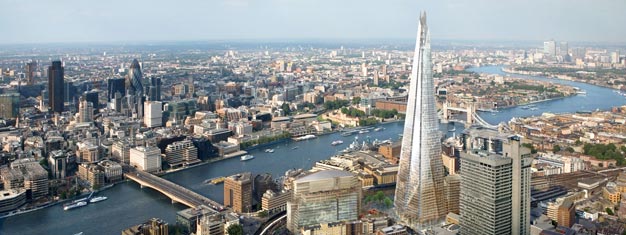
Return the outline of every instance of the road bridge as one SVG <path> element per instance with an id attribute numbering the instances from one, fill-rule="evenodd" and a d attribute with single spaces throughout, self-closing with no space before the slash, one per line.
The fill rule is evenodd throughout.
<path id="1" fill-rule="evenodd" d="M 190 207 L 195 208 L 201 205 L 205 205 L 219 211 L 223 210 L 223 205 L 192 191 L 172 182 L 149 173 L 131 168 L 128 172 L 124 174 L 126 178 L 136 182 L 143 187 L 148 187 L 160 192 L 170 198 L 174 202 L 178 202 Z"/>

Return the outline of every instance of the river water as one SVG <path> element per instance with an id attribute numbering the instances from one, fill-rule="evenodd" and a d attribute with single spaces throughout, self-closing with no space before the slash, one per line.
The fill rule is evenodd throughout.
<path id="1" fill-rule="evenodd" d="M 98 194 L 109 197 L 108 200 L 69 211 L 64 211 L 61 205 L 52 206 L 48 208 L 25 214 L 0 219 L 0 234 L 46 234 L 61 235 L 82 232 L 86 235 L 97 234 L 119 234 L 125 228 L 143 222 L 152 217 L 162 218 L 171 224 L 175 223 L 176 212 L 186 208 L 183 204 L 172 204 L 170 199 L 158 192 L 148 188 L 141 188 L 135 182 L 124 182 Z M 203 185 L 204 180 L 220 176 L 226 176 L 246 171 L 254 173 L 270 173 L 275 177 L 282 175 L 287 169 L 300 168 L 308 169 L 317 161 L 328 158 L 346 147 L 357 136 L 362 140 L 367 138 L 383 140 L 390 139 L 397 140 L 403 129 L 403 122 L 383 124 L 387 130 L 345 137 L 337 133 L 302 142 L 288 142 L 273 146 L 275 153 L 266 153 L 261 149 L 249 151 L 256 158 L 242 163 L 237 157 L 166 175 L 165 178 L 219 202 L 223 201 L 223 185 Z M 482 118 L 493 124 L 507 121 L 514 117 L 526 117 L 548 112 L 558 113 L 600 109 L 606 110 L 612 107 L 626 104 L 626 99 L 609 89 L 581 83 L 518 75 L 511 75 L 525 79 L 548 80 L 578 87 L 587 92 L 587 96 L 575 96 L 536 104 L 538 110 L 521 109 L 517 107 L 502 109 L 497 113 L 481 113 Z M 474 72 L 506 75 L 499 66 L 469 69 Z M 446 131 L 451 126 L 444 124 L 439 128 L 449 136 L 452 132 Z M 331 141 L 342 139 L 344 144 L 336 146 L 330 146 Z M 456 133 L 462 131 L 463 126 L 456 123 Z"/>

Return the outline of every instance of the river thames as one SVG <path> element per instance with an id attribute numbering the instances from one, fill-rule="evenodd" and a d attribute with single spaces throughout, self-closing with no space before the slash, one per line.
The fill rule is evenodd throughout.
<path id="1" fill-rule="evenodd" d="M 169 198 L 149 188 L 141 188 L 135 182 L 124 182 L 98 194 L 110 199 L 73 210 L 65 212 L 60 204 L 29 213 L 0 219 L 0 234 L 50 234 L 61 235 L 82 232 L 86 235 L 97 234 L 120 234 L 121 230 L 133 225 L 141 223 L 152 217 L 162 218 L 171 224 L 175 224 L 176 212 L 186 208 L 183 204 L 172 204 Z M 165 178 L 219 202 L 223 201 L 223 185 L 208 185 L 203 183 L 204 180 L 220 176 L 226 176 L 246 171 L 258 174 L 267 172 L 276 177 L 281 176 L 287 170 L 295 168 L 309 169 L 317 161 L 328 158 L 346 147 L 357 136 L 362 140 L 367 138 L 383 140 L 390 139 L 397 140 L 403 129 L 403 122 L 383 124 L 387 130 L 344 137 L 337 133 L 321 136 L 315 139 L 299 142 L 286 142 L 270 147 L 275 149 L 275 153 L 266 153 L 261 149 L 249 151 L 257 158 L 243 163 L 237 157 L 212 163 L 166 175 Z M 547 80 L 577 87 L 587 92 L 587 96 L 576 96 L 536 103 L 537 110 L 524 109 L 517 107 L 502 109 L 495 113 L 481 113 L 481 117 L 492 124 L 509 121 L 512 117 L 524 117 L 540 115 L 544 112 L 563 113 L 580 111 L 607 110 L 612 107 L 626 104 L 626 98 L 615 93 L 610 89 L 582 83 L 522 75 L 510 75 L 524 79 Z M 505 75 L 500 66 L 494 66 L 469 69 L 473 72 Z M 345 143 L 337 146 L 330 146 L 331 141 L 342 139 Z M 457 124 L 456 131 L 461 132 L 464 126 Z M 441 125 L 441 130 L 447 132 L 448 125 Z"/>

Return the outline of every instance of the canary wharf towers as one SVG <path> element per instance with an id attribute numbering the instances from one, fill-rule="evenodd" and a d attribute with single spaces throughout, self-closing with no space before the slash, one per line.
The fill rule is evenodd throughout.
<path id="1" fill-rule="evenodd" d="M 426 14 L 422 13 L 419 21 L 415 51 L 412 68 L 405 125 L 404 129 L 395 197 L 395 209 L 400 223 L 404 224 L 416 230 L 423 230 L 442 221 L 447 213 L 444 200 L 443 189 L 444 172 L 441 157 L 441 145 L 434 96 L 434 86 L 432 72 L 430 38 L 429 32 L 426 22 Z"/>

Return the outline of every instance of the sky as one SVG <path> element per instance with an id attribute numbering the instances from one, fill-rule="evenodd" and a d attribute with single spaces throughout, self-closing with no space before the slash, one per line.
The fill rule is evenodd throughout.
<path id="1" fill-rule="evenodd" d="M 293 40 L 333 40 L 414 39 L 420 11 L 427 11 L 429 28 L 433 39 L 508 41 L 539 41 L 553 39 L 558 41 L 626 43 L 626 1 L 622 0 L 173 0 L 169 1 L 155 0 L 0 0 L 0 44 L 36 43 L 178 41 L 263 40 L 270 41 Z"/>

